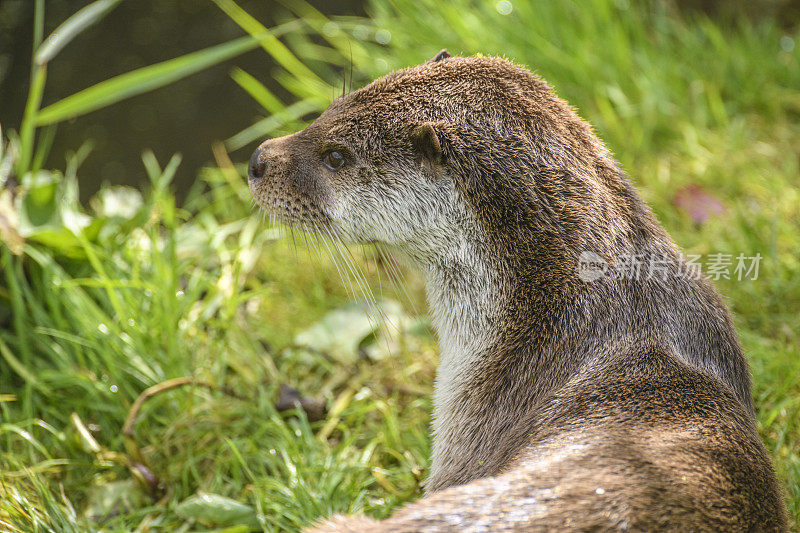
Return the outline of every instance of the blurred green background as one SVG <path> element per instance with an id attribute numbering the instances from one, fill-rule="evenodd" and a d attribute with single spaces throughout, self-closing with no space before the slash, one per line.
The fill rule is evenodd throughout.
<path id="1" fill-rule="evenodd" d="M 598 0 L 506 1 L 371 0 L 366 2 L 132 1 L 3 0 L 0 4 L 0 260 L 0 529 L 27 531 L 201 531 L 297 530 L 333 512 L 383 516 L 419 495 L 429 456 L 429 397 L 437 355 L 419 279 L 383 250 L 349 246 L 270 226 L 254 209 L 243 177 L 249 152 L 261 139 L 301 129 L 344 88 L 356 88 L 391 70 L 419 63 L 446 47 L 453 54 L 501 54 L 538 72 L 593 125 L 627 170 L 639 191 L 686 254 L 762 254 L 758 279 L 715 281 L 731 307 L 753 372 L 759 429 L 778 469 L 795 523 L 800 519 L 800 255 L 800 86 L 798 2 L 782 0 L 739 2 Z"/>

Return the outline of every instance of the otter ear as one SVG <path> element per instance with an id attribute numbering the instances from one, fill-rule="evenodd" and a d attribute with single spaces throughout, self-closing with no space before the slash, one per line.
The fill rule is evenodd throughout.
<path id="1" fill-rule="evenodd" d="M 432 123 L 423 123 L 413 128 L 410 135 L 412 144 L 416 152 L 431 163 L 438 164 L 442 162 L 443 158 L 442 148 L 437 134 Z"/>
<path id="2" fill-rule="evenodd" d="M 434 57 L 427 61 L 427 63 L 435 63 L 447 58 L 452 57 L 446 49 L 441 49 Z"/>

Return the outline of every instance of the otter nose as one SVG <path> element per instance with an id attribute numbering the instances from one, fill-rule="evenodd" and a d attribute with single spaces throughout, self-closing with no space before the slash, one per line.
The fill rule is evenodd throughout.
<path id="1" fill-rule="evenodd" d="M 252 155 L 249 162 L 248 171 L 249 180 L 259 180 L 264 177 L 264 174 L 266 170 L 266 163 L 261 160 L 262 154 L 261 148 L 257 148 Z"/>

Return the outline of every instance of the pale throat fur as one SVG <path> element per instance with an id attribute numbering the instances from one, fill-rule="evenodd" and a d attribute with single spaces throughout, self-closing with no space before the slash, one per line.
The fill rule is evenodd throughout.
<path id="1" fill-rule="evenodd" d="M 430 315 L 440 343 L 440 354 L 434 386 L 432 419 L 433 447 L 430 472 L 426 485 L 428 490 L 450 485 L 457 479 L 453 472 L 464 471 L 462 461 L 476 450 L 491 446 L 490 436 L 484 433 L 499 415 L 489 410 L 476 414 L 466 393 L 478 382 L 476 374 L 490 358 L 498 337 L 497 326 L 502 308 L 500 272 L 490 256 L 486 231 L 472 215 L 472 208 L 444 169 L 427 169 L 420 167 L 399 173 L 390 207 L 386 195 L 374 195 L 363 189 L 351 190 L 332 198 L 326 207 L 334 231 L 349 241 L 380 242 L 420 272 L 424 280 Z"/>
<path id="2" fill-rule="evenodd" d="M 440 353 L 433 395 L 433 416 L 432 420 L 433 448 L 429 478 L 425 487 L 432 488 L 444 483 L 449 476 L 448 469 L 457 468 L 466 451 L 462 443 L 491 437 L 485 434 L 475 434 L 475 413 L 471 412 L 469 399 L 464 394 L 475 381 L 475 373 L 479 371 L 481 361 L 491 356 L 490 351 L 497 338 L 496 324 L 499 319 L 500 297 L 498 273 L 484 260 L 480 244 L 463 235 L 453 245 L 452 249 L 445 251 L 441 260 L 429 264 L 423 271 L 431 318 L 439 337 Z M 493 413 L 485 412 L 484 416 L 492 417 Z"/>

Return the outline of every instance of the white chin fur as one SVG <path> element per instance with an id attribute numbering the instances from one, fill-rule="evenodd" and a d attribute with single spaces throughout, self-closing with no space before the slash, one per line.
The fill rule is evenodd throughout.
<path id="1" fill-rule="evenodd" d="M 345 237 L 357 242 L 378 242 L 397 248 L 417 260 L 430 259 L 452 247 L 458 239 L 457 234 L 463 232 L 465 218 L 469 218 L 467 205 L 457 192 L 451 180 L 445 178 L 433 179 L 420 171 L 394 177 L 390 185 L 364 185 L 335 195 L 327 210 L 333 224 Z"/>

